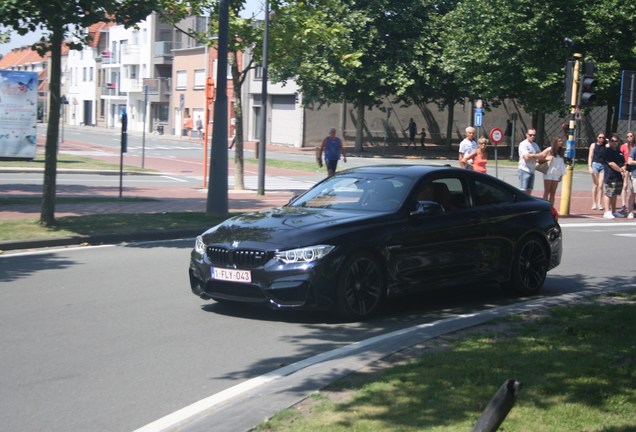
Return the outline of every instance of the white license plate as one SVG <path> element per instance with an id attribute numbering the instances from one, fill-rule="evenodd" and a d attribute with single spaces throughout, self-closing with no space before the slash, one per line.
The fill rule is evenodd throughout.
<path id="1" fill-rule="evenodd" d="M 244 283 L 251 283 L 251 272 L 248 270 L 226 269 L 211 267 L 211 277 L 214 279 L 228 281 Z"/>

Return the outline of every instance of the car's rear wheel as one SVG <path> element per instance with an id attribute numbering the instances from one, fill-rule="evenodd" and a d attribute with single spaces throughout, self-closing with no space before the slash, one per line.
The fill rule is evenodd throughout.
<path id="1" fill-rule="evenodd" d="M 512 287 L 515 292 L 522 295 L 529 295 L 534 294 L 541 290 L 547 274 L 549 263 L 549 257 L 545 246 L 538 237 L 527 237 L 520 242 L 517 248 L 513 262 L 512 275 Z"/>
<path id="2" fill-rule="evenodd" d="M 337 296 L 338 313 L 344 318 L 351 320 L 363 320 L 375 314 L 382 306 L 385 296 L 385 288 L 384 271 L 377 259 L 367 252 L 358 252 L 349 258 L 343 265 L 340 275 Z"/>

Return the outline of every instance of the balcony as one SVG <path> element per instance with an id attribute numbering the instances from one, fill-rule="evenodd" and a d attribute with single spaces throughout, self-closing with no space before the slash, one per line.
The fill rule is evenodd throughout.
<path id="1" fill-rule="evenodd" d="M 166 64 L 172 64 L 173 59 L 173 55 L 172 51 L 173 49 L 173 45 L 171 41 L 160 41 L 154 43 L 153 58 L 153 64 L 157 65 Z"/>
<path id="2" fill-rule="evenodd" d="M 140 62 L 140 45 L 121 45 L 121 65 L 138 65 Z"/>
<path id="3" fill-rule="evenodd" d="M 102 65 L 111 65 L 119 63 L 116 59 L 116 57 L 115 53 L 108 51 L 103 51 L 98 57 L 98 59 L 101 59 Z"/>
<path id="4" fill-rule="evenodd" d="M 122 94 L 120 87 L 117 82 L 109 82 L 102 85 L 102 96 L 121 96 Z"/>
<path id="5" fill-rule="evenodd" d="M 143 80 L 143 86 L 148 86 L 148 98 L 149 102 L 169 102 L 170 96 L 172 92 L 172 78 L 148 78 Z"/>
<path id="6" fill-rule="evenodd" d="M 142 92 L 143 90 L 142 80 L 140 79 L 123 79 L 122 77 L 121 82 L 121 86 L 120 91 L 123 92 L 133 93 L 134 92 Z"/>

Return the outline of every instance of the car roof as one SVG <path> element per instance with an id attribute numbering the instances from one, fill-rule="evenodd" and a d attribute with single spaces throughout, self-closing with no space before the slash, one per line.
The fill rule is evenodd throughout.
<path id="1" fill-rule="evenodd" d="M 375 165 L 356 167 L 341 171 L 336 173 L 341 175 L 357 173 L 358 174 L 383 175 L 395 175 L 411 177 L 419 177 L 425 174 L 442 170 L 460 170 L 457 168 L 451 168 L 450 165 L 415 165 L 393 164 L 388 164 L 384 165 Z"/>

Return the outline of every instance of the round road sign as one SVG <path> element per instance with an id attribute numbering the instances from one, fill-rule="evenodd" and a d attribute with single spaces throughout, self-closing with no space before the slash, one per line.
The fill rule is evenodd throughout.
<path id="1" fill-rule="evenodd" d="M 496 144 L 500 143 L 503 139 L 503 131 L 499 128 L 493 128 L 490 132 L 490 139 L 492 142 Z"/>

